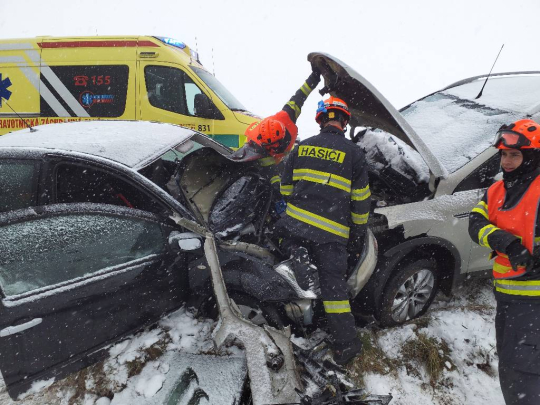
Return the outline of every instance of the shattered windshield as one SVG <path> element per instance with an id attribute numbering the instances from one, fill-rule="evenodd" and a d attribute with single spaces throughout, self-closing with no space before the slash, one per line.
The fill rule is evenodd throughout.
<path id="1" fill-rule="evenodd" d="M 180 163 L 184 157 L 205 146 L 192 138 L 173 148 L 169 149 L 150 164 L 139 170 L 140 173 L 154 183 L 177 199 L 180 192 L 175 180 L 175 174 Z"/>
<path id="2" fill-rule="evenodd" d="M 540 107 L 540 75 L 491 77 L 485 87 L 481 98 L 475 100 L 481 89 L 485 79 L 481 79 L 435 93 L 404 108 L 400 112 L 450 173 L 457 170 L 490 146 L 497 130 L 503 124 L 507 124 L 535 113 Z"/>
<path id="3" fill-rule="evenodd" d="M 245 107 L 218 81 L 217 78 L 205 70 L 203 69 L 192 66 L 189 66 L 207 86 L 219 97 L 228 108 L 232 110 L 247 111 Z"/>

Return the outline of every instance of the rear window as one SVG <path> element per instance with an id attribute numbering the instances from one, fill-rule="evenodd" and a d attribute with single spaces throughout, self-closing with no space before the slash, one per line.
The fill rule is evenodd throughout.
<path id="1" fill-rule="evenodd" d="M 127 65 L 84 65 L 80 66 L 55 66 L 42 68 L 41 77 L 42 84 L 40 105 L 41 111 L 41 116 L 48 117 L 66 116 L 83 117 L 87 114 L 91 117 L 106 117 L 113 118 L 122 116 L 125 112 L 128 82 L 129 69 Z"/>

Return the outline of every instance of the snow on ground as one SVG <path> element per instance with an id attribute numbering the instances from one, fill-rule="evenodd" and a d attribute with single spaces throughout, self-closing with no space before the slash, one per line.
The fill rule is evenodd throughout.
<path id="1" fill-rule="evenodd" d="M 414 405 L 423 404 L 446 405 L 504 405 L 498 382 L 494 324 L 495 304 L 489 281 L 476 281 L 465 284 L 450 300 L 439 298 L 425 317 L 404 326 L 386 329 L 363 329 L 361 333 L 371 335 L 386 364 L 393 365 L 383 370 L 364 372 L 360 379 L 369 392 L 380 394 L 393 393 L 392 405 Z M 0 384 L 0 405 L 75 404 L 91 405 L 150 404 L 163 404 L 164 392 L 169 392 L 186 366 L 193 366 L 199 377 L 199 383 L 214 400 L 227 390 L 226 378 L 232 381 L 242 379 L 242 368 L 235 366 L 244 362 L 241 351 L 232 347 L 227 356 L 206 356 L 204 361 L 198 363 L 196 353 L 214 353 L 211 332 L 215 324 L 212 320 L 195 318 L 191 312 L 182 309 L 162 319 L 157 328 L 149 329 L 111 347 L 105 361 L 61 382 L 53 384 L 49 381 L 38 384 L 20 401 L 14 402 L 8 397 L 2 380 Z M 442 369 L 434 380 L 427 369 L 427 362 L 406 353 L 405 349 L 412 342 L 419 342 L 419 337 L 441 344 L 435 356 L 441 359 Z M 209 401 L 202 397 L 200 404 L 217 404 L 216 400 Z M 232 392 L 236 389 L 231 382 L 228 389 Z"/>
<path id="2" fill-rule="evenodd" d="M 431 310 L 421 321 L 377 332 L 377 343 L 387 357 L 402 364 L 393 372 L 386 375 L 369 373 L 363 377 L 368 391 L 375 393 L 391 392 L 394 397 L 391 405 L 409 405 L 426 404 L 449 405 L 473 404 L 478 405 L 505 405 L 499 385 L 497 366 L 498 360 L 495 349 L 495 331 L 494 327 L 495 303 L 490 283 L 485 280 L 471 282 L 458 291 L 454 297 L 448 301 L 442 300 L 435 302 Z M 404 359 L 403 347 L 407 342 L 417 339 L 420 334 L 439 342 L 445 342 L 447 346 L 447 353 L 438 352 L 444 363 L 443 370 L 435 383 L 431 383 L 425 364 L 419 364 L 413 360 Z"/>

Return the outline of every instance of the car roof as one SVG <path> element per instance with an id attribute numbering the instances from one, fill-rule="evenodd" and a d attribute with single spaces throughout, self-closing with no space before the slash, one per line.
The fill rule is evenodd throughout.
<path id="1" fill-rule="evenodd" d="M 43 149 L 59 152 L 74 152 L 81 153 L 111 160 L 135 169 L 142 167 L 166 151 L 190 138 L 195 132 L 186 128 L 171 124 L 137 121 L 82 121 L 38 126 L 32 130 L 26 129 L 0 136 L 0 149 L 17 148 L 22 148 L 34 150 Z"/>

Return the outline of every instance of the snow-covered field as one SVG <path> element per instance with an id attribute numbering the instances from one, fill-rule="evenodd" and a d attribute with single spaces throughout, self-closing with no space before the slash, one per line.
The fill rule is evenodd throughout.
<path id="1" fill-rule="evenodd" d="M 361 330 L 366 346 L 365 357 L 350 367 L 351 376 L 373 393 L 384 394 L 390 392 L 394 397 L 392 405 L 434 404 L 441 405 L 473 404 L 505 405 L 498 384 L 494 323 L 495 303 L 488 280 L 469 282 L 449 300 L 440 297 L 426 316 L 405 326 L 382 330 L 371 328 Z M 0 387 L 0 405 L 79 404 L 89 405 L 150 404 L 163 403 L 163 394 L 170 386 L 170 380 L 177 379 L 180 372 L 192 364 L 196 353 L 214 353 L 211 332 L 214 325 L 212 320 L 195 318 L 188 310 L 182 309 L 162 319 L 157 327 L 142 332 L 112 347 L 108 359 L 60 382 L 43 382 L 19 401 L 13 402 L 7 394 L 2 380 Z M 234 391 L 234 380 L 242 377 L 234 374 L 235 364 L 243 363 L 242 352 L 233 347 L 226 357 L 215 357 L 211 364 L 220 364 L 209 373 L 198 372 L 200 384 L 211 397 L 219 397 L 227 387 Z M 212 403 L 203 398 L 200 403 Z"/>

